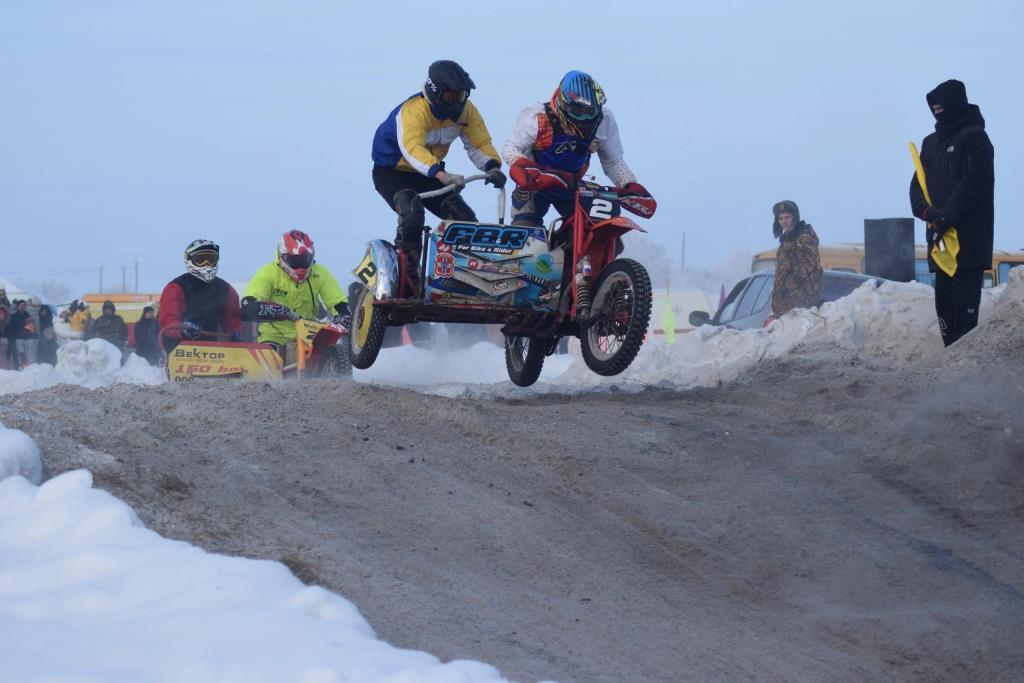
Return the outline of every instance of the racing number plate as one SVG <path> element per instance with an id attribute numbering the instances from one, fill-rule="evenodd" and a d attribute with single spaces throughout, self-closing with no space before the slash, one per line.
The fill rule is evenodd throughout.
<path id="1" fill-rule="evenodd" d="M 372 288 L 375 284 L 377 275 L 377 268 L 372 258 L 372 254 L 368 252 L 358 266 L 352 272 L 363 285 L 368 288 Z"/>

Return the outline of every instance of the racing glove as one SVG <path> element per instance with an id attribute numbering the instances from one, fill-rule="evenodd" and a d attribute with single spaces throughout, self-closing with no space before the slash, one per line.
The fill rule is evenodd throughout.
<path id="1" fill-rule="evenodd" d="M 458 190 L 466 185 L 465 177 L 462 175 L 448 172 L 444 172 L 444 178 L 440 181 L 447 186 L 455 186 Z"/>
<path id="2" fill-rule="evenodd" d="M 513 181 L 522 189 L 529 191 L 548 191 L 567 190 L 575 183 L 575 177 L 570 173 L 555 169 L 542 168 L 527 158 L 521 156 L 510 168 L 509 174 Z"/>
<path id="3" fill-rule="evenodd" d="M 504 174 L 498 166 L 487 171 L 487 177 L 484 182 L 492 185 L 499 190 L 504 187 L 507 181 L 505 174 Z"/>
<path id="4" fill-rule="evenodd" d="M 332 324 L 342 327 L 348 330 L 351 330 L 351 316 L 349 307 L 347 302 L 341 302 L 335 306 L 336 314 L 332 320 Z"/>
<path id="5" fill-rule="evenodd" d="M 638 183 L 634 182 L 630 182 L 617 189 L 622 206 L 634 214 L 647 218 L 651 218 L 655 213 L 657 206 L 657 202 L 646 189 L 645 187 Z"/>
<path id="6" fill-rule="evenodd" d="M 196 340 L 200 338 L 202 330 L 198 324 L 190 321 L 186 321 L 181 324 L 181 336 L 190 340 Z"/>
<path id="7" fill-rule="evenodd" d="M 258 301 L 253 297 L 245 297 L 241 303 L 240 318 L 245 321 L 268 322 L 291 320 L 295 320 L 299 318 L 288 306 L 272 302 Z"/>

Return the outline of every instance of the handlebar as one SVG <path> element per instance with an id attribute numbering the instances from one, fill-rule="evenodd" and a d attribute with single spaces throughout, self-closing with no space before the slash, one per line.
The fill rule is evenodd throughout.
<path id="1" fill-rule="evenodd" d="M 201 330 L 199 339 L 190 339 L 181 334 L 183 323 L 172 323 L 158 331 L 158 338 L 176 339 L 182 342 L 202 340 L 216 340 L 227 341 L 232 338 L 233 334 Z M 178 331 L 179 337 L 171 337 L 166 333 L 170 331 Z"/>
<path id="2" fill-rule="evenodd" d="M 457 190 L 461 190 L 461 187 L 456 185 L 447 185 L 436 190 L 424 192 L 418 195 L 421 199 L 425 199 L 440 196 Z M 482 180 L 488 177 L 486 173 L 480 173 L 465 177 L 465 185 L 478 180 Z"/>
<path id="3" fill-rule="evenodd" d="M 464 186 L 448 185 L 439 189 L 418 194 L 419 198 L 424 199 L 436 197 L 456 191 L 460 191 Z M 498 204 L 498 224 L 504 224 L 504 219 L 506 204 L 506 192 L 504 187 L 497 188 L 499 193 Z M 465 184 L 489 178 L 487 173 L 480 173 L 465 177 Z"/>

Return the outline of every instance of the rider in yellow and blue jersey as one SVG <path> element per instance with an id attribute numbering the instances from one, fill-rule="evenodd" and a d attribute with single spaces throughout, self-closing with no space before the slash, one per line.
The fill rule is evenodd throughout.
<path id="1" fill-rule="evenodd" d="M 397 240 L 413 263 L 418 263 L 425 217 L 424 207 L 440 218 L 476 222 L 476 215 L 457 192 L 421 201 L 416 194 L 452 185 L 459 189 L 465 184 L 464 176 L 446 171 L 444 160 L 452 143 L 461 138 L 472 164 L 489 175 L 487 182 L 501 188 L 507 179 L 500 169 L 501 162 L 482 117 L 469 98 L 470 91 L 476 87 L 468 73 L 454 61 L 440 60 L 430 65 L 423 90 L 400 103 L 377 128 L 372 147 L 374 188 L 400 216 Z"/>

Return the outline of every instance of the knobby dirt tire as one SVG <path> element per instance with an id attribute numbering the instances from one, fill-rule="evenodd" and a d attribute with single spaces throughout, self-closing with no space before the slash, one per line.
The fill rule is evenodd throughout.
<path id="1" fill-rule="evenodd" d="M 635 358 L 641 347 L 649 326 L 652 304 L 652 289 L 649 275 L 643 265 L 633 259 L 621 258 L 612 262 L 600 275 L 593 287 L 593 303 L 592 314 L 598 321 L 581 333 L 581 348 L 584 361 L 593 372 L 603 376 L 617 375 L 626 369 Z M 609 319 L 614 313 L 623 316 L 628 313 L 628 322 L 613 322 Z"/>
<path id="2" fill-rule="evenodd" d="M 329 347 L 322 352 L 316 377 L 321 378 L 336 379 L 352 377 L 353 371 L 347 340 L 342 343 Z"/>
<path id="3" fill-rule="evenodd" d="M 373 295 L 371 291 L 364 287 L 359 287 L 359 294 L 353 302 L 352 313 L 353 318 L 351 332 L 349 336 L 350 360 L 353 367 L 360 369 L 366 369 L 372 366 L 377 357 L 382 345 L 386 327 L 383 315 L 372 305 Z"/>
<path id="4" fill-rule="evenodd" d="M 506 367 L 511 381 L 519 387 L 528 387 L 535 383 L 539 377 L 545 360 L 546 340 L 535 338 L 511 336 L 505 335 L 505 351 Z"/>

